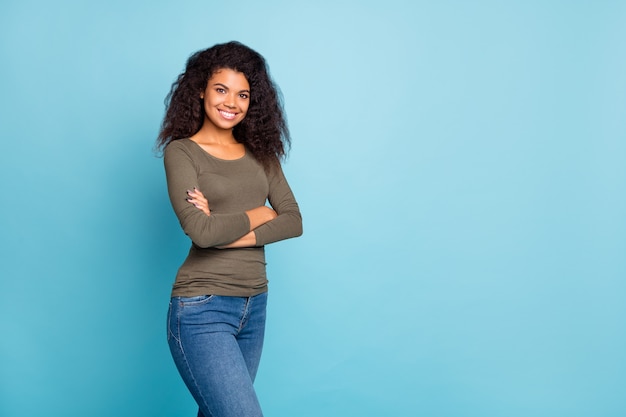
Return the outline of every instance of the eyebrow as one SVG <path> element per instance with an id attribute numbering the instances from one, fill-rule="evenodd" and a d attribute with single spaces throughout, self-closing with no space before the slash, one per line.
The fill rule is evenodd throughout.
<path id="1" fill-rule="evenodd" d="M 229 87 L 221 83 L 214 83 L 213 86 L 220 86 L 226 89 L 229 89 Z M 239 93 L 241 93 L 245 92 L 249 93 L 250 91 L 246 89 L 242 90 L 240 90 Z"/>

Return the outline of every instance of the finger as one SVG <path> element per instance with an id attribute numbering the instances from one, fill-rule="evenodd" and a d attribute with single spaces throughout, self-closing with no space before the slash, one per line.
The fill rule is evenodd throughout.
<path id="1" fill-rule="evenodd" d="M 197 188 L 194 188 L 194 190 L 187 190 L 187 194 L 192 198 L 198 200 L 203 200 L 208 202 L 206 198 Z"/>
<path id="2" fill-rule="evenodd" d="M 200 190 L 195 187 L 194 187 L 193 191 L 194 195 L 199 196 L 197 197 L 205 198 L 203 194 Z"/>
<path id="3" fill-rule="evenodd" d="M 199 196 L 192 196 L 188 198 L 188 200 L 197 202 L 207 206 L 209 205 L 207 199 L 203 197 Z"/>
<path id="4" fill-rule="evenodd" d="M 205 203 L 200 200 L 199 200 L 189 197 L 190 198 L 186 198 L 186 201 L 193 205 L 197 206 L 196 207 L 204 205 Z"/>

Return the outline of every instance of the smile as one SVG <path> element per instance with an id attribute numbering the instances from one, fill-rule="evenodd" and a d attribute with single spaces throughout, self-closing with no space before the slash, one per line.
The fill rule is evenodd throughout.
<path id="1" fill-rule="evenodd" d="M 235 118 L 237 114 L 235 113 L 228 112 L 223 110 L 218 110 L 219 112 L 222 116 L 223 117 L 229 120 L 231 120 Z"/>

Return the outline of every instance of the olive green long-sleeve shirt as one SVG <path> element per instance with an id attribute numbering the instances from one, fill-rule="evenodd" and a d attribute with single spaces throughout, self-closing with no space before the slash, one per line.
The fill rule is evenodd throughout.
<path id="1" fill-rule="evenodd" d="M 184 231 L 190 238 L 192 242 L 188 256 L 178 271 L 171 296 L 223 295 L 230 296 L 253 296 L 267 291 L 264 245 L 285 239 L 302 235 L 302 222 L 298 205 L 280 167 L 276 166 L 267 173 L 248 150 L 242 158 L 234 160 L 222 160 L 211 155 L 190 139 L 180 139 L 172 142 L 165 148 L 164 161 L 170 201 Z M 251 248 L 217 249 L 249 233 L 250 223 L 245 211 L 264 205 L 267 200 L 278 215 L 275 219 L 255 229 L 257 246 Z M 208 200 L 211 213 L 210 217 L 186 201 L 187 190 L 198 188 Z"/>

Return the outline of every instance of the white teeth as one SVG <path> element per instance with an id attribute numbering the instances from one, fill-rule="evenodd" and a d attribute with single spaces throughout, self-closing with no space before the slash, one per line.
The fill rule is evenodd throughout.
<path id="1" fill-rule="evenodd" d="M 220 114 L 224 117 L 228 119 L 234 119 L 236 115 L 235 113 L 232 113 L 221 110 L 219 110 Z"/>

